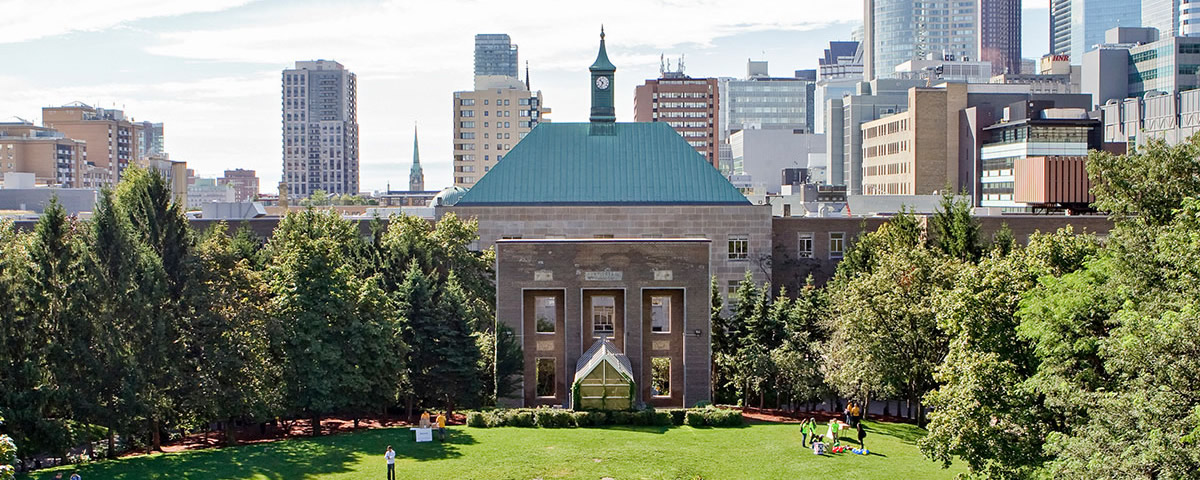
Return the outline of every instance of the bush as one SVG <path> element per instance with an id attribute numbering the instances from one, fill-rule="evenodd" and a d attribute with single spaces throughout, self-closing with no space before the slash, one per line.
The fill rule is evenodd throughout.
<path id="1" fill-rule="evenodd" d="M 734 427 L 741 426 L 743 422 L 742 412 L 738 410 L 719 409 L 714 407 L 708 407 L 702 410 L 707 425 L 715 427 Z"/>
<path id="2" fill-rule="evenodd" d="M 701 427 L 706 426 L 706 421 L 703 410 L 696 409 L 686 411 L 686 425 L 693 427 Z"/>
<path id="3" fill-rule="evenodd" d="M 475 428 L 485 428 L 489 427 L 487 413 L 483 412 L 470 412 L 467 416 L 467 426 Z"/>
<path id="4" fill-rule="evenodd" d="M 607 423 L 607 413 L 600 411 L 577 411 L 573 413 L 575 424 L 580 427 L 586 427 L 601 426 Z"/>
<path id="5" fill-rule="evenodd" d="M 616 425 L 637 425 L 639 413 L 628 411 L 615 411 L 611 413 L 609 424 Z"/>
<path id="6" fill-rule="evenodd" d="M 673 425 L 673 421 L 671 413 L 666 411 L 662 411 L 658 412 L 654 412 L 653 416 L 653 420 L 651 425 L 658 426 L 666 426 L 668 427 Z"/>
<path id="7" fill-rule="evenodd" d="M 677 426 L 681 426 L 685 424 L 687 409 L 673 409 L 668 411 L 671 418 L 671 424 Z"/>
<path id="8" fill-rule="evenodd" d="M 504 413 L 501 425 L 502 426 L 529 428 L 535 427 L 536 423 L 534 415 L 532 411 L 527 409 L 519 409 L 517 410 L 510 410 Z"/>
<path id="9" fill-rule="evenodd" d="M 535 414 L 538 426 L 545 428 L 569 428 L 577 425 L 575 418 L 572 412 L 567 410 L 558 409 L 538 408 Z"/>

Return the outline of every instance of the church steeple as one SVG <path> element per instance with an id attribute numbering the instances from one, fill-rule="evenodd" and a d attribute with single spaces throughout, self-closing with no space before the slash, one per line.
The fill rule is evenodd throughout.
<path id="1" fill-rule="evenodd" d="M 409 189 L 411 191 L 424 191 L 424 187 L 423 170 L 419 162 L 419 154 L 418 143 L 417 128 L 414 124 L 413 164 L 410 170 Z"/>
<path id="2" fill-rule="evenodd" d="M 589 67 L 592 83 L 591 87 L 592 95 L 592 101 L 590 115 L 590 120 L 593 125 L 593 135 L 602 130 L 609 130 L 610 128 L 599 128 L 599 124 L 612 124 L 616 121 L 614 104 L 613 85 L 615 67 L 608 58 L 605 45 L 605 34 L 602 26 L 600 34 L 600 44 L 598 54 L 594 63 Z"/>

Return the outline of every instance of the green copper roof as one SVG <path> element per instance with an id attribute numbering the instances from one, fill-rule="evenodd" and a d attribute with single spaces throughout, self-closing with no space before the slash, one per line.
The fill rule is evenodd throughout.
<path id="1" fill-rule="evenodd" d="M 608 123 L 615 131 L 615 135 L 589 135 L 590 123 L 540 123 L 469 190 L 457 204 L 459 206 L 510 205 L 746 205 L 750 202 L 724 177 L 666 123 Z"/>
<path id="2" fill-rule="evenodd" d="M 599 71 L 607 71 L 611 72 L 616 70 L 616 68 L 607 57 L 604 39 L 605 35 L 602 27 L 600 37 L 601 39 L 599 51 L 595 61 L 589 68 L 589 70 L 594 72 Z"/>

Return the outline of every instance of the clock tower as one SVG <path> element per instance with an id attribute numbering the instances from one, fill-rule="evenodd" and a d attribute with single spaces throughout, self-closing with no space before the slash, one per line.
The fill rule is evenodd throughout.
<path id="1" fill-rule="evenodd" d="M 616 68 L 608 59 L 605 46 L 605 34 L 602 26 L 600 36 L 600 46 L 596 60 L 589 68 L 591 75 L 591 89 L 592 95 L 591 100 L 590 121 L 595 127 L 599 124 L 612 124 L 616 121 L 614 103 L 613 86 L 613 78 Z"/>

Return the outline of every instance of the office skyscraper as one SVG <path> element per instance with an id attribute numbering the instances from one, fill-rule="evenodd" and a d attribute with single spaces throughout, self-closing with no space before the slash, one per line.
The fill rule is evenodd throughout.
<path id="1" fill-rule="evenodd" d="M 1078 64 L 1082 61 L 1083 55 L 1105 41 L 1105 31 L 1115 27 L 1141 27 L 1142 3 L 1137 1 L 1121 0 L 1051 0 L 1050 11 L 1050 54 L 1069 55 L 1072 63 Z"/>
<path id="2" fill-rule="evenodd" d="M 916 59 L 925 59 L 931 55 L 938 59 L 977 60 L 979 45 L 979 1 L 970 2 L 947 0 L 864 0 L 864 75 L 867 80 L 878 78 L 895 78 L 894 68 L 903 62 Z"/>
<path id="3" fill-rule="evenodd" d="M 996 75 L 1005 73 L 1020 74 L 1021 50 L 1021 0 L 979 0 L 979 51 L 980 59 L 992 63 L 992 73 Z"/>
<path id="4" fill-rule="evenodd" d="M 297 198 L 307 197 L 318 189 L 332 195 L 348 194 L 353 195 L 359 193 L 359 143 L 357 117 L 356 76 L 335 60 L 297 61 L 294 69 L 286 69 L 282 72 L 283 122 L 283 182 L 287 183 L 288 195 Z"/>
<path id="5" fill-rule="evenodd" d="M 1142 0 L 1141 18 L 1143 27 L 1150 27 L 1158 29 L 1160 33 L 1160 38 L 1179 36 L 1193 37 L 1200 36 L 1200 0 Z"/>
<path id="6" fill-rule="evenodd" d="M 501 76 L 518 77 L 518 46 L 511 43 L 510 35 L 505 34 L 476 34 L 475 39 L 474 68 L 475 76 Z"/>

